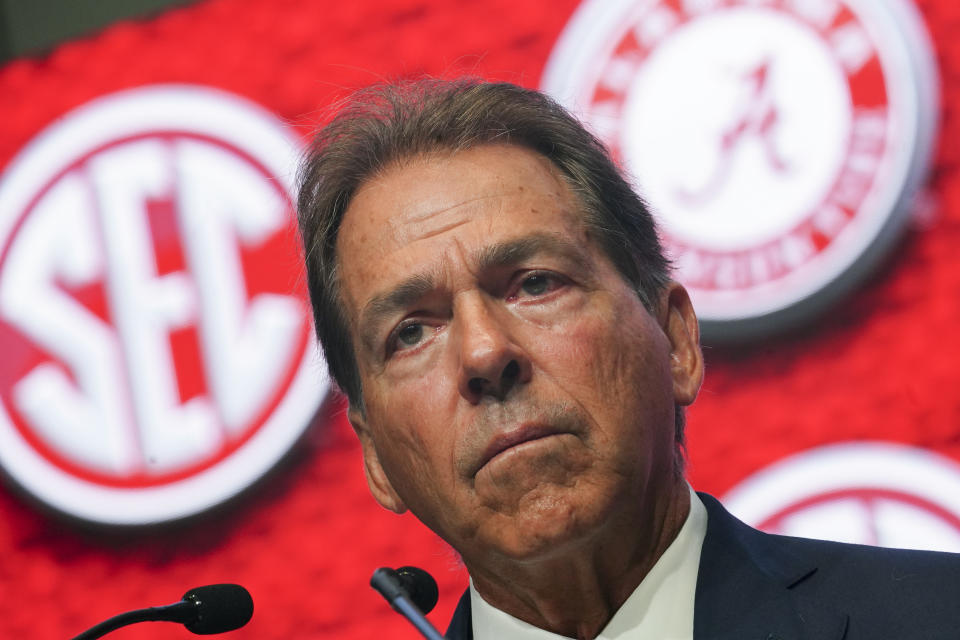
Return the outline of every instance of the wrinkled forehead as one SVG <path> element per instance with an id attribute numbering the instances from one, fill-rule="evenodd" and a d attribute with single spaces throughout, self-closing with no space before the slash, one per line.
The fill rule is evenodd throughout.
<path id="1" fill-rule="evenodd" d="M 461 220 L 468 219 L 481 206 L 477 201 L 487 198 L 522 193 L 529 190 L 534 182 L 547 195 L 563 200 L 569 197 L 570 192 L 559 170 L 548 158 L 527 148 L 508 144 L 487 144 L 458 151 L 444 150 L 418 154 L 397 159 L 364 180 L 357 189 L 348 207 L 341 225 L 341 235 L 344 225 L 360 225 L 393 235 L 397 242 L 406 243 L 421 235 L 440 231 Z M 357 210 L 370 211 L 364 206 L 371 198 L 380 203 L 388 199 L 392 210 L 389 216 L 364 216 L 356 214 Z"/>
<path id="2" fill-rule="evenodd" d="M 411 270 L 434 257 L 426 249 L 435 249 L 438 243 L 429 240 L 455 238 L 469 226 L 474 236 L 485 222 L 494 222 L 494 215 L 515 218 L 518 224 L 529 223 L 532 216 L 547 226 L 582 225 L 581 207 L 558 170 L 548 158 L 522 147 L 498 144 L 481 146 L 461 151 L 422 154 L 395 162 L 365 181 L 356 192 L 344 215 L 337 238 L 338 265 L 348 301 L 354 309 L 362 294 L 352 277 L 387 254 L 396 257 L 395 270 Z M 425 251 L 409 251 L 421 247 Z"/>

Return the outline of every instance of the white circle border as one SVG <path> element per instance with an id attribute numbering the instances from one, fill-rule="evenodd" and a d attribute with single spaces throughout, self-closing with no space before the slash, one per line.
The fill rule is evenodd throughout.
<path id="1" fill-rule="evenodd" d="M 889 442 L 875 441 L 853 441 L 823 446 L 793 454 L 751 475 L 723 496 L 722 502 L 732 514 L 752 526 L 756 526 L 779 513 L 784 509 L 814 496 L 847 489 L 879 489 L 916 496 L 942 507 L 960 518 L 960 463 L 927 449 Z"/>
<path id="2" fill-rule="evenodd" d="M 295 203 L 295 176 L 301 145 L 277 117 L 257 104 L 228 92 L 208 87 L 170 84 L 141 87 L 99 97 L 67 113 L 34 137 L 17 155 L 0 178 L 0 243 L 5 244 L 21 213 L 45 182 L 78 158 L 105 143 L 125 137 L 164 130 L 198 134 L 224 140 L 263 164 Z M 28 444 L 0 404 L 0 466 L 31 495 L 59 511 L 88 521 L 112 525 L 147 525 L 190 517 L 228 500 L 249 487 L 274 466 L 301 436 L 331 386 L 322 357 L 311 337 L 298 364 L 296 373 L 279 404 L 253 436 L 221 461 L 189 477 L 159 487 L 131 488 L 109 487 L 78 478 L 53 465 Z"/>

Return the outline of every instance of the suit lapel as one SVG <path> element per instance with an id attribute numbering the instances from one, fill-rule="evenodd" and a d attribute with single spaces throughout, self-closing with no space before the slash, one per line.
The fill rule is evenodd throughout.
<path id="1" fill-rule="evenodd" d="M 471 606 L 470 594 L 469 589 L 464 593 L 459 601 L 445 635 L 450 640 L 473 640 Z"/>
<path id="2" fill-rule="evenodd" d="M 731 515 L 711 495 L 699 494 L 708 512 L 708 528 L 702 551 L 696 591 L 693 640 L 842 640 L 848 623 L 846 614 L 833 609 L 830 603 L 821 601 L 805 593 L 804 584 L 817 570 L 816 566 L 786 550 L 775 538 L 746 526 Z"/>

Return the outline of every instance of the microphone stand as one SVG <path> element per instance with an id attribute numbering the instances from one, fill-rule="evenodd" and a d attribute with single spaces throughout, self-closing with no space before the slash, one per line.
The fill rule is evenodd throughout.
<path id="1" fill-rule="evenodd" d="M 425 617 L 418 608 L 403 596 L 400 596 L 390 604 L 412 624 L 423 636 L 429 640 L 446 640 L 439 632 Z"/>
<path id="2" fill-rule="evenodd" d="M 170 605 L 141 609 L 122 613 L 112 617 L 77 635 L 71 640 L 93 640 L 124 626 L 147 621 L 159 621 L 182 622 L 191 620 L 196 611 L 195 603 L 187 601 L 181 601 Z"/>
<path id="3" fill-rule="evenodd" d="M 396 571 L 388 568 L 380 568 L 375 571 L 370 581 L 371 586 L 379 592 L 390 604 L 392 608 L 404 617 L 428 640 L 447 640 L 444 636 L 429 622 L 421 611 L 411 600 Z"/>

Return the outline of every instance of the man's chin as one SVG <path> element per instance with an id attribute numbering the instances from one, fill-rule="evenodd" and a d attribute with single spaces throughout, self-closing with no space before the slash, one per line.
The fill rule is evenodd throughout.
<path id="1" fill-rule="evenodd" d="M 509 516 L 502 516 L 487 524 L 482 546 L 488 556 L 481 561 L 491 562 L 497 557 L 503 560 L 523 564 L 547 561 L 554 556 L 561 556 L 590 537 L 602 525 L 603 517 L 582 505 L 571 504 L 557 496 L 540 496 L 528 501 L 524 508 Z"/>
<path id="2" fill-rule="evenodd" d="M 515 513 L 520 514 L 534 510 L 551 510 L 554 502 L 558 502 L 569 489 L 579 484 L 590 471 L 594 462 L 591 453 L 575 435 L 563 433 L 542 438 L 515 446 L 497 456 L 482 467 L 475 475 L 473 488 L 480 502 L 486 507 L 501 513 Z"/>

